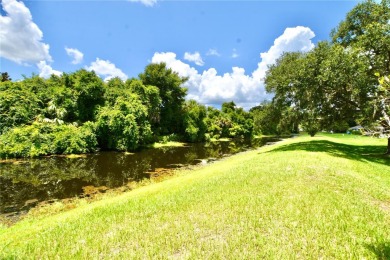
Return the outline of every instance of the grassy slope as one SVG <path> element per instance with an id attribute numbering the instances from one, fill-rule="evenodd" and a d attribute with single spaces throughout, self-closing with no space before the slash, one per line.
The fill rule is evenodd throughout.
<path id="1" fill-rule="evenodd" d="M 91 204 L 48 218 L 24 221 L 10 228 L 0 231 L 0 258 L 56 258 L 66 259 L 85 258 L 127 259 L 142 258 L 262 258 L 337 258 L 341 259 L 360 258 L 390 258 L 390 158 L 374 154 L 385 150 L 385 140 L 349 136 L 343 137 L 334 135 L 311 138 L 304 137 L 288 140 L 273 146 L 264 147 L 259 150 L 243 153 L 194 171 L 190 174 L 138 189 L 120 196 Z"/>

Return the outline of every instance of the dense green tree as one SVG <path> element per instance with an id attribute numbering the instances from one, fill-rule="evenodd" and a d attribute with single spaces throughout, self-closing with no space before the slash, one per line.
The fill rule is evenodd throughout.
<path id="1" fill-rule="evenodd" d="M 207 134 L 211 137 L 217 138 L 217 139 L 221 137 L 222 133 L 223 132 L 227 132 L 227 127 L 230 126 L 230 121 L 227 120 L 229 119 L 221 120 L 222 115 L 221 111 L 215 108 L 210 106 L 211 107 L 207 107 L 207 116 L 205 120 L 207 128 Z"/>
<path id="2" fill-rule="evenodd" d="M 321 120 L 317 114 L 311 111 L 310 110 L 307 114 L 306 112 L 302 121 L 302 127 L 304 131 L 305 131 L 312 137 L 322 129 Z"/>
<path id="3" fill-rule="evenodd" d="M 258 106 L 251 108 L 250 112 L 253 118 L 253 130 L 255 134 L 272 135 L 278 135 L 289 134 L 298 132 L 298 126 L 299 122 L 296 117 L 297 115 L 292 108 L 286 108 L 282 109 L 273 102 L 264 102 Z"/>
<path id="4" fill-rule="evenodd" d="M 35 75 L 29 78 L 25 78 L 22 83 L 30 91 L 36 94 L 39 100 L 39 104 L 42 110 L 42 116 L 52 120 L 59 119 L 69 123 L 75 122 L 82 123 L 93 120 L 96 111 L 98 107 L 104 104 L 104 94 L 105 90 L 104 83 L 94 72 L 90 72 L 83 69 L 73 73 L 67 74 L 65 73 L 60 76 L 53 75 L 47 80 L 44 79 Z"/>
<path id="5" fill-rule="evenodd" d="M 229 130 L 229 133 L 230 137 L 243 137 L 248 138 L 252 137 L 253 131 L 253 119 L 250 113 L 243 110 L 243 108 L 235 106 L 233 111 L 227 114 L 230 115 L 231 119 L 233 123 L 233 127 Z"/>
<path id="6" fill-rule="evenodd" d="M 364 57 L 360 55 L 360 52 L 354 49 L 347 49 L 337 44 L 331 45 L 325 42 L 319 44 L 303 58 L 302 63 L 301 85 L 301 91 L 297 90 L 298 98 L 301 102 L 299 106 L 301 113 L 303 119 L 308 118 L 312 122 L 317 119 L 317 123 L 320 129 L 325 129 L 329 126 L 356 119 L 361 118 L 369 107 L 370 96 L 375 90 L 374 85 L 370 83 L 371 79 L 367 76 L 368 68 L 368 60 Z"/>
<path id="7" fill-rule="evenodd" d="M 46 123 L 34 122 L 33 124 L 29 125 L 15 127 L 0 136 L 0 158 L 36 157 L 38 156 L 50 154 L 73 154 L 86 153 L 95 151 L 97 143 L 93 125 L 94 124 L 88 123 L 80 127 L 75 126 L 71 124 L 64 124 Z"/>
<path id="8" fill-rule="evenodd" d="M 35 118 L 41 111 L 40 101 L 36 94 L 32 92 L 25 86 L 23 82 L 15 82 L 7 81 L 0 83 L 0 134 L 10 128 L 25 124 L 31 123 Z"/>
<path id="9" fill-rule="evenodd" d="M 372 79 L 367 76 L 368 70 L 368 60 L 355 49 L 347 49 L 337 44 L 332 45 L 326 42 L 321 42 L 311 51 L 305 54 L 295 53 L 286 53 L 270 68 L 266 75 L 266 89 L 275 93 L 273 103 L 281 109 L 288 112 L 283 114 L 291 116 L 300 122 L 304 124 L 306 129 L 313 129 L 309 132 L 314 133 L 319 130 L 326 129 L 332 125 L 337 125 L 364 117 L 366 111 L 370 109 L 370 99 L 375 90 L 375 85 L 371 84 Z M 288 120 L 288 117 L 282 116 L 282 120 Z"/>
<path id="10" fill-rule="evenodd" d="M 98 77 L 94 71 L 89 71 L 82 69 L 70 74 L 63 74 L 63 80 L 65 88 L 71 90 L 72 94 L 72 97 L 75 107 L 68 109 L 68 121 L 78 121 L 82 122 L 91 121 L 94 119 L 94 115 L 98 107 L 104 104 L 104 91 L 105 93 L 104 82 Z"/>
<path id="11" fill-rule="evenodd" d="M 233 114 L 235 112 L 236 108 L 236 104 L 232 101 L 228 102 L 226 102 L 222 103 L 221 108 L 222 113 L 231 114 Z"/>
<path id="12" fill-rule="evenodd" d="M 218 138 L 225 138 L 223 137 L 234 138 L 243 137 L 247 138 L 252 136 L 253 132 L 253 120 L 251 114 L 236 106 L 234 102 L 223 102 L 221 111 L 214 108 L 209 107 L 206 112 L 208 112 L 206 121 L 207 127 L 207 131 L 211 137 Z"/>
<path id="13" fill-rule="evenodd" d="M 185 139 L 190 142 L 200 142 L 205 140 L 205 135 L 207 128 L 206 122 L 205 121 L 207 114 L 205 106 L 198 104 L 195 100 L 190 100 L 185 102 L 184 107 L 184 119 L 185 135 Z"/>
<path id="14" fill-rule="evenodd" d="M 285 53 L 277 60 L 275 64 L 271 65 L 266 73 L 265 82 L 267 91 L 275 94 L 271 104 L 264 105 L 258 112 L 254 113 L 255 121 L 255 126 L 264 134 L 277 134 L 288 133 L 292 130 L 295 131 L 303 117 L 302 114 L 308 111 L 302 108 L 307 108 L 309 101 L 305 99 L 316 93 L 310 93 L 308 88 L 315 85 L 310 83 L 310 79 L 305 78 L 304 63 L 305 55 L 298 52 Z M 316 66 L 313 62 L 312 66 Z"/>
<path id="15" fill-rule="evenodd" d="M 346 18 L 332 33 L 333 44 L 321 42 L 311 51 L 305 54 L 299 53 L 284 53 L 267 72 L 265 80 L 267 91 L 275 93 L 273 102 L 282 113 L 281 123 L 289 118 L 284 115 L 293 116 L 312 134 L 321 129 L 345 128 L 346 122 L 358 122 L 365 123 L 374 121 L 377 116 L 371 105 L 377 91 L 377 85 L 374 72 L 388 73 L 390 61 L 390 8 L 388 0 L 384 0 L 380 4 L 373 1 L 366 1 L 359 4 L 347 14 Z"/>
<path id="16" fill-rule="evenodd" d="M 277 124 L 279 121 L 279 117 L 277 117 L 277 113 L 271 110 L 273 107 L 272 108 L 272 103 L 264 101 L 259 105 L 251 108 L 249 112 L 252 114 L 254 125 L 254 133 L 258 135 L 261 134 L 266 135 L 273 134 L 277 134 Z"/>
<path id="17" fill-rule="evenodd" d="M 141 101 L 143 105 L 147 107 L 148 113 L 148 118 L 152 128 L 152 130 L 154 133 L 157 129 L 160 122 L 160 113 L 162 102 L 159 89 L 157 87 L 150 85 L 144 85 L 141 80 L 134 79 L 132 80 L 127 80 L 126 83 L 127 88 L 133 93 L 136 94 Z"/>
<path id="18" fill-rule="evenodd" d="M 144 72 L 139 75 L 139 77 L 145 86 L 154 86 L 158 88 L 161 100 L 160 114 L 157 131 L 161 134 L 184 133 L 182 118 L 183 114 L 182 110 L 185 99 L 188 90 L 181 85 L 187 81 L 187 78 L 180 77 L 177 73 L 168 68 L 165 63 L 161 63 L 157 64 L 153 63 L 146 66 Z"/>
<path id="19" fill-rule="evenodd" d="M 105 97 L 106 105 L 110 106 L 114 106 L 116 101 L 120 97 L 128 97 L 136 94 L 141 101 L 143 105 L 147 107 L 148 113 L 148 119 L 151 125 L 153 132 L 156 130 L 160 121 L 160 116 L 161 100 L 158 87 L 147 85 L 149 86 L 144 85 L 142 81 L 134 78 L 126 80 L 124 83 L 120 78 L 113 78 L 107 82 L 106 86 Z"/>
<path id="20" fill-rule="evenodd" d="M 382 0 L 381 2 L 367 1 L 360 3 L 349 12 L 346 17 L 332 33 L 333 41 L 341 44 L 348 49 L 354 49 L 361 55 L 354 62 L 361 60 L 363 56 L 369 61 L 368 70 L 365 76 L 370 79 L 365 81 L 366 87 L 370 89 L 367 93 L 368 95 L 364 98 L 370 100 L 369 104 L 375 104 L 372 106 L 366 106 L 363 111 L 362 115 L 357 121 L 364 125 L 369 127 L 374 124 L 383 117 L 383 109 L 377 109 L 383 106 L 384 95 L 383 84 L 378 87 L 376 75 L 390 75 L 390 0 Z"/>
<path id="21" fill-rule="evenodd" d="M 105 84 L 105 92 L 104 97 L 106 105 L 111 106 L 113 106 L 119 97 L 123 97 L 131 95 L 131 90 L 126 85 L 124 81 L 122 81 L 119 77 L 115 77 L 111 79 Z"/>
<path id="22" fill-rule="evenodd" d="M 76 115 L 77 107 L 77 103 L 75 98 L 74 93 L 71 89 L 67 88 L 63 85 L 59 84 L 60 85 L 55 85 L 51 88 L 48 88 L 47 92 L 47 98 L 41 99 L 45 105 L 43 112 L 40 116 L 45 119 L 54 121 L 59 120 L 69 123 L 73 123 L 78 119 Z"/>
<path id="23" fill-rule="evenodd" d="M 361 54 L 366 55 L 370 60 L 371 68 L 374 72 L 378 72 L 382 74 L 389 74 L 390 70 L 390 26 L 389 22 L 390 18 L 390 0 L 383 0 L 379 3 L 375 1 L 369 0 L 357 4 L 346 16 L 345 20 L 342 21 L 337 28 L 333 30 L 331 34 L 333 42 L 341 44 L 344 47 L 350 47 L 359 48 L 362 50 Z"/>
<path id="24" fill-rule="evenodd" d="M 149 122 L 147 118 L 147 109 L 136 96 L 130 96 L 128 97 L 119 97 L 113 107 L 107 106 L 101 107 L 97 115 L 96 122 L 96 128 L 99 146 L 104 149 L 111 149 L 123 151 L 129 151 L 137 149 L 141 145 L 150 141 L 152 134 Z"/>
<path id="25" fill-rule="evenodd" d="M 292 107 L 298 107 L 302 106 L 298 97 L 295 92 L 298 90 L 301 91 L 300 95 L 305 94 L 305 89 L 301 87 L 302 70 L 304 54 L 297 52 L 288 52 L 290 53 L 285 53 L 276 60 L 275 64 L 271 65 L 267 71 L 265 79 L 265 84 L 267 92 L 274 93 L 273 105 L 279 109 L 273 111 L 283 110 Z"/>
<path id="26" fill-rule="evenodd" d="M 66 91 L 63 83 L 62 76 L 57 76 L 53 74 L 49 79 L 42 78 L 37 75 L 33 75 L 29 78 L 25 77 L 21 82 L 25 87 L 27 92 L 31 92 L 35 94 L 39 100 L 39 105 L 41 109 L 39 116 L 40 117 L 51 119 L 64 119 L 66 116 L 67 107 L 63 106 L 61 101 L 70 101 L 74 102 L 72 94 L 70 90 Z M 61 109 L 61 116 L 57 115 Z"/>
<path id="27" fill-rule="evenodd" d="M 332 38 L 333 42 L 341 43 L 344 47 L 347 47 L 359 40 L 358 38 L 363 35 L 367 32 L 367 27 L 374 23 L 387 24 L 389 20 L 390 1 L 386 0 L 382 0 L 379 4 L 378 1 L 368 0 L 357 4 L 346 16 L 345 20 L 341 21 L 337 28 L 333 29 L 331 33 Z"/>

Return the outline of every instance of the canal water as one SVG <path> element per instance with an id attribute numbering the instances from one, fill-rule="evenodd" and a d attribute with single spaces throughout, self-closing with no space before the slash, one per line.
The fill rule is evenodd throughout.
<path id="1" fill-rule="evenodd" d="M 76 158 L 58 157 L 60 156 L 27 160 L 10 163 L 0 163 L 0 215 L 7 216 L 24 213 L 41 202 L 51 202 L 61 199 L 87 196 L 88 190 L 92 189 L 103 191 L 125 186 L 132 182 L 155 177 L 171 169 L 200 164 L 206 164 L 223 157 L 277 141 L 275 138 L 261 138 L 250 140 L 236 140 L 232 141 L 189 144 L 182 147 L 168 147 L 145 149 L 135 153 L 107 152 L 100 152 Z"/>

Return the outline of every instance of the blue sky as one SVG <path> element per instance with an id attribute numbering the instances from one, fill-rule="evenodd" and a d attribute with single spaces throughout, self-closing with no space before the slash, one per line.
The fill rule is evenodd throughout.
<path id="1" fill-rule="evenodd" d="M 53 73 L 72 72 L 81 68 L 93 70 L 105 80 L 117 76 L 123 79 L 137 77 L 150 62 L 164 62 L 181 75 L 190 77 L 186 85 L 190 91 L 188 97 L 205 104 L 218 106 L 221 102 L 233 100 L 247 109 L 272 96 L 264 91 L 263 77 L 267 67 L 284 51 L 308 51 L 319 41 L 328 40 L 330 32 L 358 2 L 356 1 L 163 1 L 156 0 L 130 1 L 41 1 L 33 0 L 27 1 L 1 0 L 0 33 L 0 71 L 7 71 L 14 80 L 21 79 L 23 74 L 29 76 L 33 73 L 46 77 Z"/>

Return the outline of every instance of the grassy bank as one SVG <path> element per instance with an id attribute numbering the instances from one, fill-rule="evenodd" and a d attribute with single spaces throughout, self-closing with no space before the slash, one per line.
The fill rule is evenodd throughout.
<path id="1" fill-rule="evenodd" d="M 84 259 L 191 258 L 232 258 L 236 259 L 251 258 L 336 258 L 340 259 L 363 258 L 390 258 L 390 158 L 379 154 L 385 151 L 385 140 L 351 136 L 329 135 L 311 138 L 303 137 L 287 140 L 277 144 L 234 156 L 163 182 L 140 188 L 122 195 L 80 207 L 70 211 L 49 217 L 25 220 L 9 228 L 0 229 L 0 258 Z"/>

